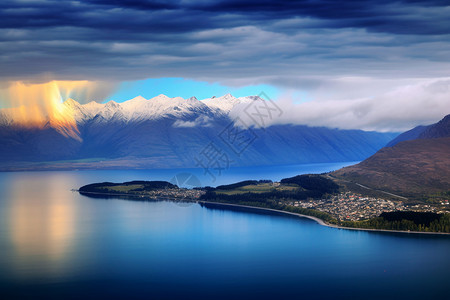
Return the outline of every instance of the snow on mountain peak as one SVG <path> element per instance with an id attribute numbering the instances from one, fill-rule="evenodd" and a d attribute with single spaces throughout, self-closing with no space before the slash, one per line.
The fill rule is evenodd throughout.
<path id="1" fill-rule="evenodd" d="M 171 98 L 163 94 L 161 94 L 149 100 L 152 101 L 166 101 L 171 99 Z"/>
<path id="2" fill-rule="evenodd" d="M 105 104 L 105 108 L 116 108 L 120 107 L 120 104 L 112 100 L 110 101 Z"/>
<path id="3" fill-rule="evenodd" d="M 260 99 L 256 96 L 250 96 L 237 98 L 229 94 L 219 97 L 214 97 L 207 99 L 199 100 L 194 96 L 186 99 L 179 97 L 171 98 L 165 95 L 161 94 L 148 100 L 141 96 L 119 103 L 112 100 L 106 103 L 100 103 L 93 101 L 86 104 L 81 104 L 70 98 L 63 102 L 64 107 L 68 108 L 78 124 L 84 123 L 88 121 L 96 118 L 97 122 L 101 120 L 119 119 L 123 122 L 161 118 L 167 116 L 178 118 L 195 115 L 211 117 L 215 114 L 222 115 L 228 115 L 232 109 L 241 104 L 245 104 Z M 5 109 L 1 109 L 0 111 L 6 113 Z M 1 117 L 6 122 L 6 116 Z"/>
<path id="4" fill-rule="evenodd" d="M 62 103 L 67 107 L 76 108 L 74 107 L 79 107 L 81 106 L 78 102 L 71 98 L 69 98 Z"/>
<path id="5" fill-rule="evenodd" d="M 202 100 L 202 102 L 212 109 L 219 110 L 226 114 L 229 114 L 233 108 L 241 104 L 246 104 L 252 102 L 254 99 L 251 97 L 253 96 L 236 98 L 230 94 L 226 94 L 226 95 L 219 97 L 215 97 Z"/>
<path id="6" fill-rule="evenodd" d="M 146 101 L 148 100 L 144 98 L 144 97 L 140 95 L 130 100 L 127 101 L 137 101 L 135 102 L 142 101 Z"/>
<path id="7" fill-rule="evenodd" d="M 85 114 L 86 115 L 92 117 L 99 113 L 103 108 L 105 105 L 106 104 L 102 104 L 95 101 L 92 101 L 88 103 L 83 105 L 82 104 L 83 111 Z"/>
<path id="8" fill-rule="evenodd" d="M 99 103 L 95 101 L 92 101 L 88 103 L 83 105 L 83 107 L 87 108 L 102 107 L 104 104 Z"/>

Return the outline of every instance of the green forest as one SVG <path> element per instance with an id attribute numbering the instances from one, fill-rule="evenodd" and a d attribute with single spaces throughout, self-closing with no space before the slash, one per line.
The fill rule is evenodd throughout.
<path id="1" fill-rule="evenodd" d="M 265 186 L 272 181 L 264 180 L 260 181 L 250 180 L 227 185 L 218 186 L 217 188 L 206 188 L 206 194 L 200 199 L 207 201 L 211 201 L 233 203 L 242 203 L 244 202 L 264 204 L 266 202 L 271 203 L 278 200 L 305 200 L 309 198 L 320 198 L 328 194 L 338 192 L 339 186 L 329 179 L 318 175 L 299 175 L 294 177 L 282 179 L 280 182 L 280 186 L 269 189 L 262 189 L 258 190 L 258 187 Z M 232 193 L 233 191 L 246 186 L 255 186 L 255 188 L 245 193 Z M 225 193 L 222 191 L 228 191 L 231 193 Z"/>
<path id="2" fill-rule="evenodd" d="M 358 228 L 376 229 L 393 230 L 410 231 L 433 232 L 441 232 L 450 233 L 450 214 L 438 214 L 426 212 L 415 212 L 407 211 L 405 212 L 396 212 L 382 213 L 379 217 L 363 221 L 344 221 L 339 223 L 340 226 Z"/>

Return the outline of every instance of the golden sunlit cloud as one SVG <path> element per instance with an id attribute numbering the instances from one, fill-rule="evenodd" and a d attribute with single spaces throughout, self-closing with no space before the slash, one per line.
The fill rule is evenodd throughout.
<path id="1" fill-rule="evenodd" d="M 90 81 L 52 81 L 44 83 L 34 84 L 29 84 L 19 81 L 10 83 L 7 88 L 0 91 L 0 95 L 2 111 L 6 114 L 14 125 L 26 127 L 33 127 L 42 128 L 46 126 L 51 126 L 65 136 L 80 140 L 79 133 L 73 113 L 73 108 L 64 104 L 64 101 L 71 98 L 77 100 L 80 104 L 94 99 L 103 93 L 106 96 L 105 90 L 111 92 L 113 86 L 106 86 L 102 83 Z"/>

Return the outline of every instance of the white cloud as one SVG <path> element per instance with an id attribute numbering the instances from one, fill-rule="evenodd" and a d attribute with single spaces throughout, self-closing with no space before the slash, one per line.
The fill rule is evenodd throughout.
<path id="1" fill-rule="evenodd" d="M 200 116 L 195 119 L 196 120 L 191 121 L 177 120 L 174 122 L 173 127 L 179 128 L 182 127 L 190 128 L 193 127 L 207 127 L 211 126 L 211 118 L 210 118 L 206 116 Z"/>
<path id="2" fill-rule="evenodd" d="M 412 84 L 400 86 L 386 92 L 376 93 L 376 87 L 372 87 L 373 97 L 364 97 L 343 99 L 341 94 L 337 93 L 336 98 L 324 98 L 324 94 L 317 92 L 318 97 L 313 100 L 296 104 L 298 99 L 289 95 L 282 96 L 276 102 L 283 112 L 281 116 L 267 120 L 267 125 L 282 124 L 299 124 L 313 126 L 323 126 L 344 129 L 357 129 L 383 131 L 404 131 L 421 124 L 432 124 L 450 113 L 450 77 L 430 80 L 423 80 Z M 250 118 L 243 113 L 244 106 L 238 106 L 233 111 L 233 116 L 239 115 L 247 123 L 251 123 Z M 343 92 L 346 94 L 352 90 Z M 367 92 L 366 88 L 361 89 Z"/>

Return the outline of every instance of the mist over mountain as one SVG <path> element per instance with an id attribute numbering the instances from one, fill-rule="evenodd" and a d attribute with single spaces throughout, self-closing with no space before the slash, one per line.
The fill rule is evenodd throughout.
<path id="1" fill-rule="evenodd" d="M 65 123 L 50 121 L 40 126 L 24 126 L 16 122 L 7 110 L 0 110 L 0 165 L 3 170 L 69 168 L 161 168 L 184 167 L 220 167 L 330 162 L 351 161 L 363 160 L 373 154 L 397 135 L 393 133 L 368 132 L 359 130 L 342 130 L 301 125 L 275 125 L 266 127 L 260 122 L 284 113 L 271 102 L 256 96 L 236 98 L 229 94 L 224 96 L 201 100 L 194 98 L 184 99 L 179 97 L 171 98 L 161 95 L 148 100 L 140 96 L 122 103 L 111 101 L 105 104 L 93 102 L 82 105 L 71 99 L 64 102 L 64 111 L 75 121 L 69 132 Z M 251 124 L 248 120 L 255 120 Z"/>

